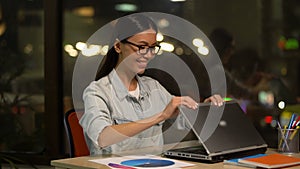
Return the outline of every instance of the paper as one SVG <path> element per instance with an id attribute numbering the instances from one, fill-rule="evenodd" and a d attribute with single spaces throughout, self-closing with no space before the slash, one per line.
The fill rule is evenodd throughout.
<path id="1" fill-rule="evenodd" d="M 177 160 L 167 158 L 159 157 L 161 156 L 148 155 L 144 155 L 142 156 L 129 156 L 117 157 L 105 158 L 89 160 L 90 161 L 108 166 L 111 168 L 123 168 L 142 169 L 158 169 L 156 168 L 163 169 L 177 169 L 181 168 L 196 165 L 194 164 L 185 162 Z M 131 162 L 133 162 L 137 161 L 142 162 L 147 159 L 151 162 L 149 163 L 144 163 L 148 166 L 146 167 L 142 167 L 135 165 L 127 165 Z M 115 166 L 116 167 L 111 167 L 111 166 Z"/>

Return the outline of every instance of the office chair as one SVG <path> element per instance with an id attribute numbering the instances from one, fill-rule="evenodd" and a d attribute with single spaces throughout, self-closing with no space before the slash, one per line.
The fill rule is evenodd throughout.
<path id="1" fill-rule="evenodd" d="M 78 119 L 82 113 L 83 112 L 76 112 L 73 108 L 65 113 L 64 120 L 65 127 L 67 135 L 70 148 L 70 157 L 73 157 L 86 156 L 90 154 L 84 137 L 83 130 L 80 124 L 79 123 L 79 119 Z"/>

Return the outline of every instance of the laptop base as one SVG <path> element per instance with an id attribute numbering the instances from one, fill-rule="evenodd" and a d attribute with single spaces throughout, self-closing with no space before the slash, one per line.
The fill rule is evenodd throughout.
<path id="1" fill-rule="evenodd" d="M 221 162 L 224 160 L 232 159 L 236 158 L 240 158 L 257 154 L 262 154 L 266 152 L 267 148 L 265 147 L 256 149 L 241 151 L 233 153 L 228 154 L 224 154 L 215 156 L 211 156 L 193 153 L 194 152 L 184 152 L 180 149 L 175 149 L 168 151 L 164 152 L 164 156 L 169 158 L 180 159 L 190 161 L 194 161 L 208 163 L 212 163 Z"/>

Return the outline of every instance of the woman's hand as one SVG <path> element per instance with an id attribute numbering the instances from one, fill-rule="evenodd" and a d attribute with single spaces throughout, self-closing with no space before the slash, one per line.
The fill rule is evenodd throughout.
<path id="1" fill-rule="evenodd" d="M 165 120 L 178 115 L 179 112 L 178 107 L 178 106 L 183 105 L 189 108 L 193 109 L 197 109 L 198 105 L 198 103 L 194 100 L 191 98 L 187 96 L 182 96 L 184 97 L 173 97 L 172 99 L 166 107 L 162 113 L 163 117 Z"/>
<path id="2" fill-rule="evenodd" d="M 206 102 L 211 102 L 215 105 L 220 106 L 222 106 L 224 101 L 222 97 L 219 95 L 215 95 L 211 96 L 203 101 Z"/>

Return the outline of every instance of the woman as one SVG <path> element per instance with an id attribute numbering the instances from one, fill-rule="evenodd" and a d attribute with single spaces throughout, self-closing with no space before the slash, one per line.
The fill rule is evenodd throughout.
<path id="1" fill-rule="evenodd" d="M 148 62 L 156 55 L 160 48 L 156 40 L 157 28 L 153 21 L 147 17 L 141 14 L 133 14 L 119 19 L 115 26 L 115 34 L 113 40 L 113 46 L 104 58 L 100 66 L 96 79 L 85 90 L 83 96 L 85 108 L 85 113 L 79 121 L 83 128 L 89 149 L 91 154 L 113 153 L 150 146 L 163 145 L 162 125 L 165 120 L 178 115 L 178 106 L 183 105 L 195 110 L 199 104 L 188 96 L 179 97 L 173 96 L 162 86 L 155 80 L 149 77 L 143 76 L 138 76 L 138 74 L 142 74 L 145 70 Z M 214 104 L 221 105 L 223 101 L 219 95 L 214 95 L 205 101 L 212 101 Z"/>

